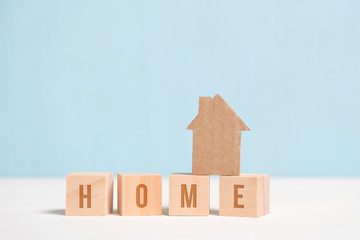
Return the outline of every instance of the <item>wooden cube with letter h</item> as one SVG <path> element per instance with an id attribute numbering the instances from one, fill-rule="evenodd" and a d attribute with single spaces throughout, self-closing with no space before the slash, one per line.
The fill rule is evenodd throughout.
<path id="1" fill-rule="evenodd" d="M 80 172 L 69 174 L 66 177 L 66 210 L 65 212 L 67 216 L 103 216 L 113 211 L 113 184 L 114 180 L 113 173 Z"/>
<path id="2" fill-rule="evenodd" d="M 162 215 L 162 177 L 160 174 L 152 173 L 118 173 L 118 210 L 119 214 L 124 216 L 147 215 Z"/>
<path id="3" fill-rule="evenodd" d="M 265 174 L 240 174 L 240 176 L 220 176 L 220 192 L 219 215 L 222 216 L 258 217 L 269 214 L 270 206 L 270 176 Z"/>
<path id="4" fill-rule="evenodd" d="M 179 174 L 171 174 L 169 177 L 169 215 L 172 216 L 176 215 L 183 216 L 187 215 L 192 216 L 198 215 L 199 216 L 205 216 L 209 215 L 209 205 L 210 197 L 209 180 L 210 180 L 209 176 L 203 175 Z"/>

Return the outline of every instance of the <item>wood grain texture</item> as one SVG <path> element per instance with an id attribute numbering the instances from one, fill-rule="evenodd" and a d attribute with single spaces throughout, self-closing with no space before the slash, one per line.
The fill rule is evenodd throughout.
<path id="1" fill-rule="evenodd" d="M 210 188 L 209 180 L 210 181 L 209 176 L 202 175 L 180 174 L 170 174 L 169 179 L 169 215 L 172 216 L 205 216 L 209 215 Z"/>
<path id="2" fill-rule="evenodd" d="M 149 215 L 162 215 L 162 177 L 160 174 L 152 173 L 118 173 L 118 211 L 120 215 L 126 216 Z"/>
<path id="3" fill-rule="evenodd" d="M 219 216 L 257 217 L 263 216 L 270 213 L 270 176 L 266 174 L 240 174 L 240 176 L 220 176 L 220 189 Z"/>
<path id="4" fill-rule="evenodd" d="M 113 209 L 113 186 L 114 178 L 113 173 L 89 172 L 78 172 L 66 175 L 66 207 L 65 214 L 68 216 L 103 216 L 107 214 L 112 213 Z"/>
<path id="5" fill-rule="evenodd" d="M 192 174 L 218 175 L 240 175 L 240 169 L 241 131 L 248 131 L 250 130 L 242 120 L 224 100 L 218 93 L 212 100 L 211 97 L 199 97 L 199 111 L 197 115 L 187 128 L 189 130 L 193 130 L 193 151 Z"/>

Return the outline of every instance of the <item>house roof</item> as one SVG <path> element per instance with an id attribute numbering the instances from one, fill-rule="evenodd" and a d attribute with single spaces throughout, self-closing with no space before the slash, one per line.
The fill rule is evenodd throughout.
<path id="1" fill-rule="evenodd" d="M 219 118 L 223 119 L 227 116 L 230 116 L 235 119 L 236 124 L 238 124 L 240 131 L 250 131 L 250 130 L 247 126 L 231 107 L 227 104 L 225 100 L 218 94 L 216 94 L 213 98 L 209 97 L 200 97 L 199 100 L 199 113 L 187 127 L 188 128 L 185 129 L 192 130 L 201 125 L 201 118 L 208 117 L 206 118 L 213 117 L 211 118 L 217 117 L 221 117 Z M 220 115 L 222 116 L 216 116 L 216 114 Z"/>

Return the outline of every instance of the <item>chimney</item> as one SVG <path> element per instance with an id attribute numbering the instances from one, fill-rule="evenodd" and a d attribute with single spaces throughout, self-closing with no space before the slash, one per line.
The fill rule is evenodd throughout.
<path id="1" fill-rule="evenodd" d="M 211 99 L 211 97 L 199 97 L 199 115 L 202 114 L 204 114 L 207 108 L 207 111 L 209 111 Z"/>

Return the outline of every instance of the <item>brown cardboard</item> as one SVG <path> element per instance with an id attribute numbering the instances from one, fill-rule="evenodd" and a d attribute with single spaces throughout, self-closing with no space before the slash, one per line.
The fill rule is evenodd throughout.
<path id="1" fill-rule="evenodd" d="M 241 131 L 248 131 L 250 130 L 242 120 L 225 101 L 218 93 L 214 98 L 208 97 L 199 97 L 199 111 L 197 115 L 187 128 L 189 130 L 193 130 L 193 159 L 192 172 L 193 174 L 216 175 L 240 175 L 240 160 L 241 138 Z"/>

